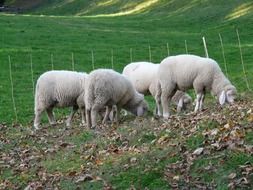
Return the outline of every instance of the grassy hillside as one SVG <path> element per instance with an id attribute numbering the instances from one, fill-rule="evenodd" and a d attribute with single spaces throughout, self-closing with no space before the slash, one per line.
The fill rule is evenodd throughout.
<path id="1" fill-rule="evenodd" d="M 12 1 L 6 2 L 10 5 L 24 8 L 24 14 L 0 14 L 0 124 L 0 147 L 0 189 L 26 188 L 28 185 L 70 189 L 80 188 L 97 189 L 113 187 L 117 189 L 126 189 L 132 187 L 139 189 L 167 189 L 171 187 L 200 189 L 201 187 L 223 189 L 230 188 L 252 188 L 252 157 L 252 92 L 248 90 L 244 75 L 236 30 L 239 30 L 243 62 L 250 88 L 252 89 L 253 75 L 252 59 L 253 45 L 253 1 L 233 0 L 229 1 L 223 0 L 179 0 L 121 1 L 115 0 L 93 1 L 32 1 Z M 151 113 L 143 119 L 131 116 L 124 118 L 119 126 L 100 126 L 101 131 L 79 128 L 80 117 L 76 116 L 74 125 L 67 129 L 62 122 L 69 109 L 55 111 L 59 125 L 53 128 L 47 125 L 47 118 L 43 118 L 43 129 L 36 133 L 31 130 L 33 115 L 33 89 L 39 74 L 52 69 L 63 69 L 89 72 L 95 68 L 113 68 L 120 72 L 125 65 L 132 61 L 146 60 L 158 63 L 167 56 L 185 53 L 189 53 L 205 56 L 202 39 L 205 36 L 210 57 L 218 61 L 223 71 L 226 72 L 219 34 L 222 36 L 228 77 L 237 88 L 239 93 L 239 101 L 233 107 L 219 108 L 211 96 L 206 97 L 208 104 L 204 112 L 197 114 L 184 114 L 177 116 L 173 113 L 172 119 L 166 122 L 152 118 Z M 192 153 L 203 146 L 204 150 L 197 156 Z M 154 102 L 148 98 L 152 110 Z M 14 111 L 16 107 L 17 119 Z"/>
<path id="2" fill-rule="evenodd" d="M 252 3 L 248 1 L 233 1 L 229 4 L 223 1 L 158 1 L 156 6 L 148 9 L 140 14 L 131 14 L 123 16 L 99 17 L 75 17 L 71 16 L 59 17 L 28 15 L 24 16 L 20 15 L 15 16 L 2 14 L 0 18 L 1 27 L 0 32 L 1 36 L 0 57 L 2 66 L 1 75 L 1 106 L 5 111 L 0 113 L 0 120 L 5 121 L 13 121 L 13 113 L 9 72 L 9 63 L 8 56 L 10 55 L 12 64 L 14 89 L 14 96 L 18 114 L 18 121 L 29 122 L 33 116 L 33 106 L 31 68 L 31 54 L 33 63 L 33 79 L 36 83 L 37 77 L 43 72 L 52 68 L 57 69 L 72 69 L 72 54 L 75 64 L 75 70 L 81 70 L 89 72 L 92 68 L 92 51 L 95 68 L 104 67 L 108 68 L 113 67 L 120 72 L 124 65 L 131 61 L 148 60 L 159 62 L 169 54 L 173 55 L 187 52 L 200 55 L 204 55 L 202 36 L 205 36 L 210 56 L 218 61 L 223 69 L 225 68 L 220 43 L 219 32 L 223 39 L 226 62 L 228 69 L 228 76 L 241 92 L 247 90 L 242 69 L 238 44 L 236 29 L 239 29 L 245 67 L 250 81 L 253 81 L 252 52 L 253 47 L 252 31 Z M 65 14 L 71 14 L 67 10 Z"/>

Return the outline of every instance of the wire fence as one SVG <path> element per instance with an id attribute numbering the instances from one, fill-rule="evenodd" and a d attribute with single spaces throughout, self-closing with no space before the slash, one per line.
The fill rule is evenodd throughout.
<path id="1" fill-rule="evenodd" d="M 0 122 L 31 122 L 33 118 L 33 110 L 34 100 L 35 82 L 39 76 L 41 74 L 46 71 L 55 69 L 60 70 L 87 71 L 86 72 L 99 68 L 111 68 L 122 72 L 123 67 L 130 62 L 137 61 L 143 61 L 144 59 L 139 59 L 140 54 L 137 52 L 140 51 L 139 47 L 132 47 L 122 50 L 118 49 L 100 50 L 92 50 L 85 52 L 81 52 L 86 59 L 86 64 L 85 65 L 77 58 L 76 53 L 72 52 L 64 57 L 70 57 L 64 64 L 58 64 L 56 61 L 56 57 L 58 59 L 62 57 L 51 52 L 48 56 L 48 63 L 38 64 L 39 63 L 42 55 L 46 59 L 44 54 L 39 56 L 34 52 L 29 52 L 25 53 L 29 64 L 21 64 L 17 62 L 19 54 L 8 55 L 8 67 L 2 67 L 2 77 L 6 77 L 6 72 L 8 71 L 10 80 L 0 83 L 1 96 L 1 100 L 0 104 L 1 108 L 0 117 Z M 253 66 L 249 60 L 249 57 L 245 63 L 243 51 L 246 49 L 242 46 L 238 29 L 236 29 L 237 41 L 234 45 L 233 53 L 237 56 L 241 64 L 227 64 L 230 62 L 228 54 L 223 43 L 222 35 L 218 33 L 220 53 L 217 60 L 225 74 L 240 91 L 251 91 L 251 85 L 253 81 L 253 73 Z M 173 55 L 172 52 L 173 47 L 168 42 L 158 47 L 147 44 L 146 49 L 146 56 L 143 56 L 145 52 L 142 48 L 141 55 L 146 58 L 147 61 L 153 62 L 157 62 L 154 57 L 160 53 L 160 61 L 167 56 Z M 204 35 L 202 38 L 202 52 L 204 52 L 204 56 L 209 57 L 211 52 L 208 48 L 208 44 L 211 40 L 207 39 Z M 185 39 L 182 43 L 184 50 L 182 53 L 190 54 L 195 51 L 190 48 L 191 44 Z M 104 55 L 107 51 L 107 59 L 100 56 L 102 50 Z M 125 55 L 124 60 L 119 59 L 123 56 L 119 54 Z"/>

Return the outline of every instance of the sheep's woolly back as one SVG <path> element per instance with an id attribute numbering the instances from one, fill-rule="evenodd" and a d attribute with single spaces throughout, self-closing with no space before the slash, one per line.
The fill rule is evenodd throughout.
<path id="1" fill-rule="evenodd" d="M 41 75 L 37 81 L 36 87 L 35 98 L 35 109 L 42 106 L 44 108 L 46 108 L 50 106 L 54 106 L 63 107 L 72 106 L 76 104 L 76 100 L 81 93 L 83 93 L 84 88 L 85 84 L 85 79 L 87 76 L 87 74 L 70 71 L 48 71 Z"/>
<path id="2" fill-rule="evenodd" d="M 132 83 L 136 90 L 140 93 L 145 94 L 149 94 L 149 87 L 156 77 L 157 72 L 159 67 L 159 64 L 155 64 L 150 62 L 133 62 L 124 67 L 122 74 L 126 76 L 127 76 Z"/>
<path id="3" fill-rule="evenodd" d="M 86 106 L 87 109 L 91 109 L 92 105 L 94 105 L 94 103 L 99 104 L 99 103 L 109 105 L 115 105 L 123 106 L 128 103 L 129 100 L 134 98 L 135 97 L 137 92 L 134 89 L 134 88 L 129 80 L 124 76 L 110 69 L 98 69 L 96 70 L 91 72 L 88 77 L 86 88 L 85 100 Z"/>
<path id="4" fill-rule="evenodd" d="M 133 62 L 124 67 L 123 72 L 122 74 L 126 76 L 129 78 L 135 88 L 139 93 L 146 94 L 151 94 L 154 98 L 156 95 L 158 79 L 157 74 L 159 68 L 159 64 L 155 64 L 150 62 Z M 183 92 L 182 91 L 178 91 L 173 98 L 172 97 L 173 102 L 178 103 L 178 102 L 182 97 L 186 102 L 184 103 L 190 103 L 191 101 L 191 97 Z"/>
<path id="5" fill-rule="evenodd" d="M 161 63 L 158 72 L 159 78 L 159 82 L 168 85 L 162 88 L 170 88 L 170 86 L 176 86 L 180 90 L 184 91 L 190 88 L 194 85 L 195 90 L 203 90 L 211 91 L 214 95 L 218 95 L 223 88 L 228 85 L 231 85 L 228 79 L 225 77 L 216 61 L 209 58 L 205 58 L 193 55 L 180 55 L 176 56 L 171 56 L 164 59 Z"/>

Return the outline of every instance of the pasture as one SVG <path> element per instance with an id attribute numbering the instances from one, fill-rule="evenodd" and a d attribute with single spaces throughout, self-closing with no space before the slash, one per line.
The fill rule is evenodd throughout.
<path id="1" fill-rule="evenodd" d="M 253 56 L 253 35 L 252 5 L 251 1 L 234 1 L 228 4 L 224 1 L 162 1 L 141 11 L 120 16 L 108 14 L 120 12 L 119 5 L 110 6 L 106 9 L 92 8 L 90 12 L 79 14 L 78 3 L 65 9 L 50 10 L 51 5 L 45 5 L 35 11 L 31 10 L 19 15 L 11 14 L 0 14 L 0 150 L 0 189 L 37 188 L 43 187 L 63 189 L 136 189 L 201 188 L 220 189 L 243 188 L 252 188 L 253 172 L 252 148 L 253 138 L 252 134 L 253 116 L 252 108 Z M 154 118 L 151 113 L 154 106 L 153 98 L 147 98 L 150 105 L 150 113 L 143 118 L 123 117 L 119 126 L 100 126 L 96 131 L 79 126 L 80 120 L 79 114 L 75 117 L 73 126 L 69 129 L 62 123 L 69 109 L 55 110 L 59 125 L 50 127 L 44 116 L 42 129 L 37 132 L 32 131 L 33 111 L 33 94 L 36 81 L 40 74 L 49 70 L 72 70 L 89 72 L 97 68 L 112 68 L 120 72 L 125 65 L 133 61 L 151 61 L 158 64 L 166 56 L 186 53 L 206 56 L 202 40 L 205 36 L 209 56 L 218 62 L 223 71 L 237 88 L 239 93 L 238 100 L 234 106 L 220 108 L 212 96 L 207 97 L 204 111 L 197 114 L 186 112 L 179 115 L 174 114 L 169 121 Z"/>

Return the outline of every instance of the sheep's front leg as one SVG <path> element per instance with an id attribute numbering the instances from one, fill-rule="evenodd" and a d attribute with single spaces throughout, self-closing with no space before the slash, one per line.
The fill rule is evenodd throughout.
<path id="1" fill-rule="evenodd" d="M 77 106 L 73 106 L 72 110 L 69 116 L 66 121 L 66 125 L 67 127 L 71 126 L 71 122 L 73 118 L 75 113 L 77 112 L 78 108 Z"/>
<path id="2" fill-rule="evenodd" d="M 184 102 L 183 98 L 180 98 L 179 102 L 178 100 L 177 109 L 177 113 L 181 112 L 184 105 L 183 100 Z"/>
<path id="3" fill-rule="evenodd" d="M 51 108 L 47 108 L 46 110 L 48 118 L 50 125 L 56 125 L 56 123 L 53 112 L 53 107 L 49 107 Z"/>
<path id="4" fill-rule="evenodd" d="M 113 117 L 114 121 L 114 123 L 115 121 L 118 126 L 119 123 L 120 115 L 121 109 L 121 107 L 120 106 L 116 106 L 116 113 L 114 119 Z"/>
<path id="5" fill-rule="evenodd" d="M 172 98 L 176 92 L 176 89 L 174 84 L 170 83 L 166 83 L 166 86 L 162 87 L 161 90 L 162 88 L 161 100 L 163 111 L 163 115 L 164 119 L 168 119 L 170 115 L 169 112 L 169 103 L 170 103 Z"/>
<path id="6" fill-rule="evenodd" d="M 109 114 L 109 118 L 112 123 L 117 119 L 115 119 L 117 112 L 117 107 L 118 106 L 114 105 L 113 104 L 111 112 Z"/>
<path id="7" fill-rule="evenodd" d="M 196 103 L 195 107 L 194 112 L 200 111 L 202 108 L 204 98 L 204 94 L 202 93 L 197 93 L 196 102 Z"/>
<path id="8" fill-rule="evenodd" d="M 203 109 L 203 105 L 205 94 L 202 94 L 200 101 L 200 105 L 199 103 L 200 106 L 199 111 L 202 111 Z"/>

